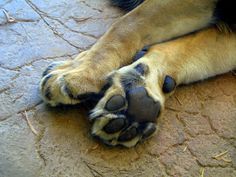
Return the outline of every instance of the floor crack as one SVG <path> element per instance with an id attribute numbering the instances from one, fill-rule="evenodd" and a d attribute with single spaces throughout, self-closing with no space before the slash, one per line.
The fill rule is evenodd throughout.
<path id="1" fill-rule="evenodd" d="M 81 158 L 82 161 L 90 171 L 93 176 L 95 177 L 100 176 L 98 177 L 103 177 L 103 175 L 93 168 L 91 166 L 91 164 L 90 164 L 86 161 L 82 159 Z"/>
<path id="2" fill-rule="evenodd" d="M 1 94 L 11 89 L 9 88 L 11 87 L 8 87 L 4 88 L 0 90 L 0 94 Z"/>
<path id="3" fill-rule="evenodd" d="M 53 33 L 54 34 L 60 38 L 71 46 L 72 46 L 77 49 L 81 52 L 82 51 L 86 49 L 79 47 L 72 43 L 68 40 L 63 37 L 54 27 L 50 25 L 48 21 L 46 20 L 44 16 L 47 13 L 42 12 L 38 7 L 29 0 L 25 0 L 26 3 L 37 13 L 46 25 Z M 48 18 L 47 15 L 46 17 Z"/>
<path id="4" fill-rule="evenodd" d="M 91 5 L 86 2 L 87 1 L 81 0 L 83 1 L 79 1 L 82 3 L 86 6 L 92 9 L 93 10 L 94 10 L 100 13 L 103 12 L 102 10 L 91 6 Z"/>
<path id="5" fill-rule="evenodd" d="M 14 71 L 18 71 L 24 67 L 27 66 L 31 65 L 35 62 L 42 60 L 52 60 L 58 58 L 70 57 L 68 58 L 72 59 L 73 56 L 78 54 L 77 52 L 75 53 L 62 55 L 58 56 L 54 56 L 48 57 L 37 58 L 29 62 L 22 65 L 18 66 L 14 68 L 10 68 L 0 65 L 0 67 L 3 67 L 1 68 Z"/>

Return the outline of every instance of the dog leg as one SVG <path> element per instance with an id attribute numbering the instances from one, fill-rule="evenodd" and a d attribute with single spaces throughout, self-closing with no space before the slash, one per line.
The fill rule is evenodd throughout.
<path id="1" fill-rule="evenodd" d="M 121 18 L 115 23 L 111 27 L 105 35 L 89 50 L 80 54 L 75 60 L 71 61 L 60 62 L 52 63 L 44 72 L 40 85 L 41 94 L 43 99 L 48 103 L 53 106 L 60 104 L 76 104 L 80 102 L 97 96 L 97 94 L 100 90 L 103 87 L 106 75 L 113 70 L 130 63 L 132 58 L 136 52 L 146 45 L 171 39 L 200 29 L 209 25 L 213 21 L 214 11 L 216 4 L 216 0 L 164 0 L 146 0 L 145 2 L 135 9 Z"/>
<path id="2" fill-rule="evenodd" d="M 127 147 L 131 147 L 135 145 L 140 141 L 147 139 L 155 132 L 157 119 L 161 116 L 166 98 L 172 94 L 177 86 L 181 84 L 186 84 L 227 72 L 236 68 L 236 33 L 226 34 L 219 32 L 216 28 L 211 28 L 189 35 L 179 39 L 153 46 L 146 55 L 132 64 L 111 73 L 109 78 L 110 86 L 103 97 L 92 111 L 90 117 L 93 122 L 92 131 L 92 135 L 99 138 L 105 143 L 109 145 L 122 145 Z"/>

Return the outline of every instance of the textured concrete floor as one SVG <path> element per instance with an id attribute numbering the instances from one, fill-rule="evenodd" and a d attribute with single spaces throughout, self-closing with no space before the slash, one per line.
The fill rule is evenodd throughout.
<path id="1" fill-rule="evenodd" d="M 56 60 L 70 60 L 78 53 L 90 47 L 106 30 L 115 19 L 121 15 L 120 11 L 109 6 L 107 0 L 4 0 L 0 0 L 0 136 L 0 177 L 52 177 L 135 176 L 152 177 L 167 176 L 186 177 L 190 176 L 221 177 L 236 177 L 236 77 L 230 73 L 199 83 L 178 88 L 176 93 L 167 101 L 166 110 L 163 117 L 159 121 L 159 132 L 150 140 L 131 149 L 117 148 L 109 148 L 95 142 L 89 135 L 89 124 L 86 118 L 86 111 L 78 108 L 48 108 L 40 99 L 38 85 L 42 72 L 49 63 Z M 11 17 L 15 18 L 15 22 L 7 22 L 4 9 Z"/>

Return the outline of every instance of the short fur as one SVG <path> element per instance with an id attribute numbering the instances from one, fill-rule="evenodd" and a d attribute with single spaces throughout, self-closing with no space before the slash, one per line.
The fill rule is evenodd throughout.
<path id="1" fill-rule="evenodd" d="M 142 3 L 144 0 L 111 0 L 112 4 L 119 7 L 120 8 L 127 11 L 131 11 L 132 10 Z"/>
<path id="2" fill-rule="evenodd" d="M 42 97 L 46 102 L 53 106 L 60 104 L 75 104 L 80 103 L 98 94 L 105 84 L 107 80 L 105 78 L 109 78 L 110 84 L 103 96 L 99 101 L 95 108 L 91 111 L 90 120 L 93 120 L 92 134 L 97 137 L 105 143 L 111 145 L 122 145 L 127 147 L 131 147 L 151 136 L 155 131 L 155 123 L 158 117 L 160 117 L 166 100 L 170 95 L 174 93 L 175 87 L 181 84 L 186 84 L 227 72 L 236 68 L 236 35 L 232 27 L 235 23 L 235 14 L 233 0 L 155 0 L 135 1 L 128 0 L 126 1 L 118 0 L 112 2 L 127 10 L 134 9 L 122 17 L 115 23 L 111 27 L 97 42 L 92 48 L 79 54 L 73 61 L 57 62 L 50 65 L 46 70 L 41 81 L 40 86 Z M 138 60 L 132 63 L 133 56 L 146 45 L 153 45 L 146 54 Z M 167 76 L 175 83 L 169 92 L 162 92 Z M 158 108 L 158 114 L 147 114 L 144 112 L 154 112 L 152 108 Z M 131 97 L 137 100 L 133 105 L 129 100 Z M 121 98 L 112 102 L 108 101 L 115 97 Z M 130 115 L 130 110 L 137 110 L 134 115 Z M 230 26 L 232 30 L 224 30 L 226 26 Z M 128 86 L 124 87 L 122 83 L 125 80 Z M 107 109 L 107 102 L 113 109 Z M 218 30 L 212 23 L 217 24 Z M 139 115 L 148 115 L 142 116 L 141 121 Z M 138 97 L 142 94 L 142 98 Z"/>
<path id="3" fill-rule="evenodd" d="M 218 21 L 224 22 L 228 25 L 232 27 L 235 27 L 236 23 L 236 14 L 235 1 L 233 0 L 217 0 L 214 14 L 213 18 L 215 21 L 213 22 L 220 22 Z M 137 7 L 139 5 L 145 1 L 143 0 L 111 0 L 112 4 L 126 11 L 130 11 Z"/>

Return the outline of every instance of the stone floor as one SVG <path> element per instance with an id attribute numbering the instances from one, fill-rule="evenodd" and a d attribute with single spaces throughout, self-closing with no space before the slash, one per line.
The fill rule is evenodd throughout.
<path id="1" fill-rule="evenodd" d="M 191 176 L 212 177 L 236 177 L 236 77 L 230 73 L 199 83 L 178 88 L 176 94 L 169 99 L 163 116 L 159 121 L 159 133 L 148 141 L 132 149 L 106 147 L 93 140 L 89 134 L 89 123 L 86 119 L 86 110 L 77 108 L 49 108 L 40 99 L 38 85 L 42 72 L 49 63 L 56 60 L 70 60 L 78 53 L 89 48 L 106 30 L 112 22 L 122 14 L 119 10 L 108 6 L 108 0 L 0 0 L 0 136 L 0 177 L 56 177 L 125 176 L 160 177 L 164 176 L 185 177 Z M 10 19 L 5 18 L 7 13 Z"/>

